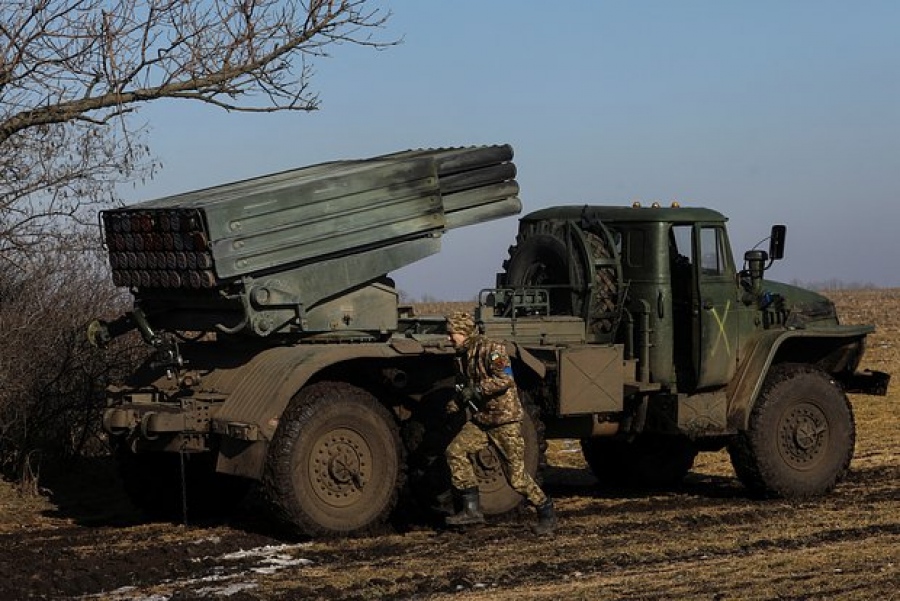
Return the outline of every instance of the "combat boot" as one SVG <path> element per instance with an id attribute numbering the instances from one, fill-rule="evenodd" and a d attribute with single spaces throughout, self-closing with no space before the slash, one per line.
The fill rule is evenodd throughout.
<path id="1" fill-rule="evenodd" d="M 462 507 L 460 511 L 454 515 L 445 517 L 445 523 L 449 526 L 465 526 L 485 523 L 485 519 L 480 507 L 480 501 L 478 488 L 474 487 L 460 491 L 460 499 Z"/>
<path id="2" fill-rule="evenodd" d="M 554 507 L 553 501 L 548 497 L 544 503 L 536 508 L 537 512 L 538 522 L 532 529 L 535 534 L 541 536 L 549 534 L 553 532 L 557 526 L 558 522 Z"/>

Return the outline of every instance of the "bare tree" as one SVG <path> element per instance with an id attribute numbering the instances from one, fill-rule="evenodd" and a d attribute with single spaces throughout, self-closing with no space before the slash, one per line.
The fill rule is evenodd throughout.
<path id="1" fill-rule="evenodd" d="M 343 42 L 382 49 L 397 42 L 374 38 L 390 16 L 370 0 L 12 0 L 0 3 L 0 259 L 6 259 L 54 235 L 63 234 L 76 222 L 93 221 L 96 208 L 114 201 L 116 183 L 152 175 L 157 167 L 144 141 L 145 133 L 132 118 L 140 104 L 160 99 L 194 100 L 237 112 L 308 111 L 316 109 L 320 101 L 311 87 L 311 59 L 327 55 L 331 48 Z"/>

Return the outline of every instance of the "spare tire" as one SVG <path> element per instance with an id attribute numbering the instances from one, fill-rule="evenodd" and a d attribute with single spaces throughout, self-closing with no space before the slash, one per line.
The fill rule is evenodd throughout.
<path id="1" fill-rule="evenodd" d="M 587 277 L 585 249 L 574 250 L 569 232 L 570 228 L 566 222 L 544 221 L 524 224 L 516 238 L 516 244 L 509 249 L 509 259 L 503 263 L 506 286 L 546 287 L 550 290 L 550 314 L 575 315 L 581 316 L 586 307 Z"/>
<path id="2" fill-rule="evenodd" d="M 599 335 L 608 334 L 614 329 L 615 315 L 620 302 L 619 293 L 620 270 L 617 252 L 608 231 L 600 225 L 599 232 L 587 231 L 568 221 L 545 220 L 532 222 L 522 222 L 515 246 L 509 248 L 509 257 L 504 263 L 504 284 L 508 287 L 539 287 L 548 289 L 550 297 L 550 315 L 570 315 L 585 318 L 591 332 Z"/>

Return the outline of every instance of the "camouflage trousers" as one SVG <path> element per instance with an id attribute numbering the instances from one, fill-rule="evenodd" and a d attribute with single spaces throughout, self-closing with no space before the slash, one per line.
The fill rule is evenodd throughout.
<path id="1" fill-rule="evenodd" d="M 486 449 L 493 444 L 503 465 L 503 472 L 511 488 L 523 496 L 535 507 L 543 505 L 548 498 L 528 472 L 525 465 L 525 442 L 521 432 L 521 423 L 515 422 L 485 429 L 468 421 L 450 443 L 445 451 L 446 457 L 451 473 L 451 483 L 458 491 L 478 487 L 478 481 L 470 455 Z"/>

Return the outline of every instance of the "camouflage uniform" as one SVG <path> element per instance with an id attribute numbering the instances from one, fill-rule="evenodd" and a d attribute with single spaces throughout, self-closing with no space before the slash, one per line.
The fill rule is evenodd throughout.
<path id="1" fill-rule="evenodd" d="M 477 488 L 478 482 L 469 456 L 494 444 L 503 463 L 504 472 L 511 487 L 537 508 L 547 502 L 547 497 L 527 471 L 525 465 L 525 442 L 521 432 L 523 410 L 517 391 L 508 354 L 503 343 L 472 333 L 461 347 L 457 363 L 460 379 L 477 392 L 481 399 L 473 401 L 471 420 L 467 422 L 446 449 L 446 457 L 451 473 L 451 484 L 458 490 Z M 463 328 L 451 320 L 450 326 L 452 332 L 454 327 Z M 459 409 L 451 405 L 450 410 Z"/>
<path id="2" fill-rule="evenodd" d="M 535 507 L 543 505 L 548 498 L 527 471 L 525 465 L 525 444 L 521 432 L 521 422 L 514 422 L 486 429 L 470 421 L 466 423 L 446 449 L 446 457 L 451 473 L 451 483 L 458 491 L 478 487 L 477 478 L 469 456 L 487 447 L 490 442 L 494 443 L 504 464 L 504 472 L 511 487 L 526 498 Z"/>

